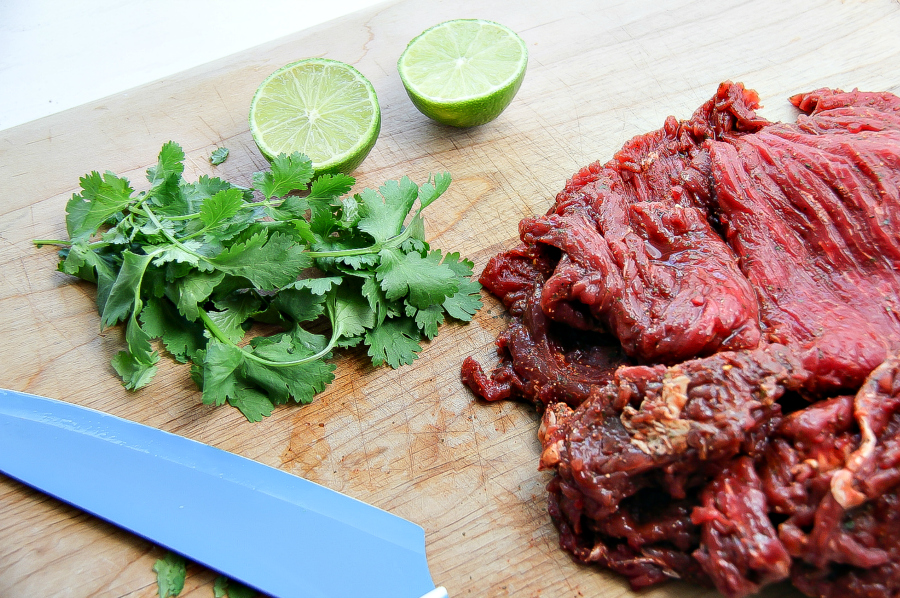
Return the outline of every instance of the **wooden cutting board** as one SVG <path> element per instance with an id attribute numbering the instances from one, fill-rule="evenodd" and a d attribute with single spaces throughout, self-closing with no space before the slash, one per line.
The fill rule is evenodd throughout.
<path id="1" fill-rule="evenodd" d="M 769 119 L 794 119 L 788 96 L 823 86 L 900 92 L 900 4 L 896 0 L 718 1 L 602 0 L 409 1 L 386 4 L 139 88 L 0 133 L 0 385 L 85 405 L 190 437 L 300 475 L 388 510 L 425 527 L 432 576 L 454 596 L 612 597 L 633 595 L 620 577 L 575 564 L 557 546 L 557 534 L 546 513 L 546 473 L 538 472 L 537 414 L 528 405 L 479 403 L 460 382 L 459 365 L 470 354 L 490 366 L 496 359 L 492 342 L 507 323 L 504 311 L 490 296 L 471 325 L 446 324 L 414 365 L 397 370 L 373 369 L 351 355 L 338 360 L 337 381 L 310 406 L 280 408 L 264 422 L 250 425 L 235 409 L 203 407 L 185 366 L 164 360 L 154 384 L 133 394 L 122 388 L 108 362 L 122 346 L 121 329 L 100 330 L 93 287 L 56 272 L 56 252 L 31 245 L 34 238 L 64 238 L 64 206 L 86 171 L 113 170 L 139 184 L 163 143 L 172 139 L 187 149 L 189 179 L 207 172 L 249 185 L 251 174 L 267 167 L 248 133 L 247 112 L 255 87 L 277 67 L 302 57 L 323 56 L 352 63 L 374 83 L 383 109 L 383 127 L 376 148 L 356 173 L 360 190 L 406 174 L 421 183 L 431 172 L 449 170 L 455 179 L 448 193 L 426 212 L 427 235 L 432 245 L 471 257 L 479 273 L 492 255 L 515 244 L 519 219 L 544 212 L 569 175 L 592 160 L 606 160 L 630 137 L 660 127 L 668 114 L 685 119 L 728 78 L 758 90 Z M 155 597 L 154 562 L 164 551 L 0 475 L 0 597 Z M 522 34 L 530 51 L 529 70 L 516 100 L 498 120 L 476 129 L 455 131 L 421 117 L 406 97 L 394 65 L 407 41 L 432 24 L 460 16 L 498 20 Z M 211 597 L 214 573 L 193 565 L 182 597 Z M 713 592 L 673 582 L 643 596 L 715 596 Z M 228 146 L 231 157 L 218 168 L 208 165 L 211 150 Z M 316 547 L 315 538 L 296 538 L 297 559 Z M 767 589 L 766 596 L 796 595 L 787 585 Z M 231 515 L 253 524 L 252 513 Z"/>

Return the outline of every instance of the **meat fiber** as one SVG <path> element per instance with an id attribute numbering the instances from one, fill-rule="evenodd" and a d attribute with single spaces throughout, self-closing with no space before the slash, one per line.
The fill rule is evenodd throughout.
<path id="1" fill-rule="evenodd" d="M 796 123 L 772 123 L 756 115 L 757 94 L 729 81 L 685 122 L 669 117 L 661 129 L 630 140 L 607 164 L 593 163 L 572 176 L 545 215 L 520 222 L 520 245 L 491 259 L 480 281 L 503 301 L 513 318 L 509 329 L 497 339 L 500 364 L 488 375 L 471 357 L 463 363 L 462 377 L 475 393 L 487 399 L 525 399 L 543 410 L 541 468 L 555 472 L 549 487 L 549 511 L 560 532 L 560 544 L 577 559 L 625 574 L 635 589 L 676 577 L 714 586 L 728 597 L 741 597 L 785 578 L 811 596 L 896 596 L 900 590 L 900 265 L 900 99 L 892 94 L 820 90 L 790 98 L 802 112 Z"/>
<path id="2" fill-rule="evenodd" d="M 895 97 L 879 125 L 864 95 L 862 105 L 856 104 L 857 119 L 843 107 L 822 111 L 810 96 L 795 100 L 808 108 L 815 106 L 811 115 L 795 125 L 772 125 L 754 134 L 709 144 L 717 213 L 727 240 L 741 261 L 741 267 L 757 294 L 767 341 L 795 345 L 807 368 L 816 374 L 810 380 L 810 391 L 823 392 L 853 389 L 900 344 L 900 272 L 896 266 L 900 261 L 900 126 L 900 104 Z M 851 94 L 843 99 L 819 91 L 816 97 L 826 96 L 832 104 L 859 102 L 861 94 Z"/>

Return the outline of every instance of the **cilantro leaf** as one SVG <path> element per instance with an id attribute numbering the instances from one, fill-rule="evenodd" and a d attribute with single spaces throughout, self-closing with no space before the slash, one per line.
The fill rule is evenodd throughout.
<path id="1" fill-rule="evenodd" d="M 323 294 L 317 294 L 308 288 L 287 288 L 281 290 L 272 302 L 273 307 L 290 318 L 294 322 L 300 323 L 314 320 L 324 312 L 325 306 L 325 298 Z"/>
<path id="2" fill-rule="evenodd" d="M 410 222 L 405 231 L 408 236 L 406 240 L 400 245 L 401 250 L 407 253 L 413 252 L 424 253 L 429 249 L 428 245 L 425 241 L 425 236 L 424 219 L 420 216 L 416 216 Z"/>
<path id="3" fill-rule="evenodd" d="M 389 301 L 381 287 L 376 280 L 374 275 L 365 279 L 362 288 L 362 294 L 365 297 L 376 317 L 376 324 L 380 325 L 386 318 L 400 316 L 401 312 L 394 301 Z"/>
<path id="4" fill-rule="evenodd" d="M 172 286 L 171 291 L 174 296 L 174 301 L 179 311 L 190 321 L 196 321 L 199 317 L 199 306 L 208 299 L 213 291 L 225 278 L 224 272 L 194 272 L 188 275 L 178 278 Z"/>
<path id="5" fill-rule="evenodd" d="M 101 322 L 104 327 L 112 326 L 128 317 L 135 307 L 136 298 L 140 292 L 140 288 L 144 273 L 152 258 L 153 254 L 137 254 L 125 249 L 123 263 L 113 284 L 101 315 Z"/>
<path id="6" fill-rule="evenodd" d="M 384 363 L 395 369 L 403 365 L 411 364 L 417 357 L 422 348 L 419 343 L 421 336 L 416 325 L 410 318 L 395 318 L 384 321 L 379 327 L 366 332 L 364 341 L 369 347 L 368 354 L 371 358 L 373 365 L 378 366 Z"/>
<path id="7" fill-rule="evenodd" d="M 459 253 L 450 253 L 445 256 L 443 263 L 452 269 L 459 280 L 459 290 L 443 302 L 443 307 L 450 316 L 462 321 L 470 321 L 474 315 L 483 305 L 481 298 L 481 283 L 472 280 L 474 264 L 469 260 L 460 258 Z"/>
<path id="8" fill-rule="evenodd" d="M 163 558 L 157 560 L 153 566 L 153 570 L 157 575 L 158 594 L 160 598 L 166 598 L 170 596 L 178 596 L 183 589 L 186 575 L 186 563 L 184 558 L 172 552 L 167 552 Z"/>
<path id="9" fill-rule="evenodd" d="M 216 578 L 214 585 L 214 598 L 254 598 L 258 593 L 253 589 L 243 585 L 236 581 L 229 579 L 224 576 L 220 576 Z"/>
<path id="10" fill-rule="evenodd" d="M 139 299 L 127 322 L 125 337 L 127 350 L 119 352 L 113 359 L 112 364 L 122 379 L 125 386 L 130 390 L 134 390 L 149 384 L 157 371 L 156 364 L 159 358 L 158 353 L 154 351 L 150 343 L 152 337 L 142 326 L 138 318 L 142 310 L 142 305 Z"/>
<path id="11" fill-rule="evenodd" d="M 228 598 L 253 598 L 258 595 L 255 590 L 247 586 L 242 585 L 236 581 L 231 581 L 228 588 Z"/>
<path id="12" fill-rule="evenodd" d="M 287 235 L 276 233 L 269 237 L 264 233 L 256 233 L 245 242 L 235 244 L 210 261 L 218 269 L 229 274 L 248 278 L 258 289 L 273 290 L 287 285 L 294 281 L 300 272 L 312 264 L 312 260 L 304 254 L 303 247 L 298 245 Z"/>
<path id="13" fill-rule="evenodd" d="M 205 346 L 206 340 L 203 334 L 204 327 L 195 322 L 191 322 L 180 313 L 172 302 L 167 299 L 149 298 L 140 313 L 140 319 L 143 329 L 150 338 L 161 338 L 166 348 L 178 362 L 185 362 Z"/>
<path id="14" fill-rule="evenodd" d="M 320 241 L 313 246 L 316 252 L 325 253 L 337 253 L 334 257 L 316 258 L 316 264 L 322 269 L 329 272 L 340 271 L 339 265 L 343 264 L 354 270 L 365 270 L 377 264 L 379 260 L 377 253 L 369 251 L 367 247 L 361 246 L 357 239 L 341 240 L 334 237 L 330 237 Z M 359 249 L 360 253 L 353 253 Z"/>
<path id="15" fill-rule="evenodd" d="M 222 164 L 229 156 L 229 152 L 228 148 L 221 147 L 214 150 L 211 154 L 209 158 L 210 163 L 215 166 Z"/>
<path id="16" fill-rule="evenodd" d="M 220 192 L 235 189 L 240 190 L 244 197 L 245 202 L 253 199 L 252 191 L 232 184 L 219 178 L 202 175 L 196 182 L 188 183 L 182 181 L 178 182 L 178 195 L 174 202 L 171 197 L 168 202 L 160 202 L 160 191 L 158 187 L 154 194 L 154 203 L 156 207 L 156 212 L 161 215 L 186 217 L 198 213 L 200 207 L 204 201 Z"/>
<path id="17" fill-rule="evenodd" d="M 306 156 L 296 152 L 289 155 L 281 153 L 272 160 L 272 168 L 269 172 L 261 173 L 254 178 L 254 187 L 262 193 L 266 199 L 273 197 L 283 197 L 294 191 L 306 190 L 307 186 L 313 175 L 312 161 Z"/>
<path id="18" fill-rule="evenodd" d="M 428 182 L 420 186 L 418 197 L 420 204 L 423 209 L 429 205 L 442 194 L 447 191 L 451 182 L 451 178 L 450 174 L 446 172 L 431 176 Z"/>
<path id="19" fill-rule="evenodd" d="M 242 191 L 236 188 L 230 188 L 219 192 L 203 201 L 199 213 L 200 218 L 207 228 L 211 229 L 219 226 L 238 213 L 244 204 L 243 194 Z"/>
<path id="20" fill-rule="evenodd" d="M 471 278 L 474 274 L 474 263 L 468 259 L 462 258 L 458 252 L 446 254 L 442 262 L 453 270 L 456 275 L 461 278 Z"/>
<path id="21" fill-rule="evenodd" d="M 270 416 L 274 409 L 274 405 L 265 394 L 257 389 L 251 384 L 241 381 L 236 386 L 235 396 L 227 399 L 228 404 L 238 409 L 250 423 L 260 422 L 264 417 Z"/>
<path id="22" fill-rule="evenodd" d="M 244 326 L 247 321 L 262 309 L 262 301 L 257 294 L 248 292 L 228 294 L 225 298 L 213 302 L 217 310 L 207 312 L 208 316 L 218 327 L 231 342 L 236 343 L 243 339 L 246 332 Z"/>
<path id="23" fill-rule="evenodd" d="M 270 337 L 256 337 L 252 342 L 254 355 L 272 363 L 263 363 L 257 360 L 245 359 L 242 375 L 264 389 L 275 404 L 285 403 L 291 398 L 300 403 L 310 403 L 315 394 L 322 391 L 334 378 L 333 373 L 335 366 L 320 359 L 311 360 L 293 365 L 282 365 L 314 356 L 327 345 L 324 337 L 308 333 L 298 326 L 290 333 L 284 333 Z"/>
<path id="24" fill-rule="evenodd" d="M 172 176 L 180 176 L 183 172 L 185 155 L 180 145 L 172 141 L 168 141 L 162 148 L 158 156 L 158 161 L 156 166 L 147 170 L 147 178 L 150 183 L 154 185 L 164 182 Z"/>
<path id="25" fill-rule="evenodd" d="M 134 354 L 124 350 L 117 353 L 110 362 L 121 378 L 124 386 L 129 390 L 135 390 L 143 387 L 151 382 L 157 371 L 156 359 L 149 363 L 137 358 Z"/>
<path id="26" fill-rule="evenodd" d="M 351 176 L 339 173 L 337 174 L 325 174 L 318 177 L 311 183 L 308 199 L 313 200 L 331 200 L 342 195 L 347 194 L 355 183 L 355 179 Z"/>
<path id="27" fill-rule="evenodd" d="M 412 317 L 416 325 L 429 340 L 433 339 L 438 333 L 438 328 L 444 321 L 444 309 L 439 305 L 432 305 L 424 309 L 418 309 L 411 305 L 407 304 L 406 309 L 406 315 Z"/>
<path id="28" fill-rule="evenodd" d="M 360 204 L 353 196 L 349 196 L 344 198 L 341 204 L 341 215 L 340 220 L 337 221 L 338 226 L 344 229 L 351 229 L 357 225 L 361 217 L 359 208 Z"/>
<path id="29" fill-rule="evenodd" d="M 80 278 L 98 284 L 97 299 L 98 312 L 103 313 L 108 296 L 117 276 L 115 260 L 109 254 L 92 250 L 84 239 L 73 242 L 67 250 L 63 251 L 58 269 L 63 272 Z"/>
<path id="30" fill-rule="evenodd" d="M 469 280 L 461 280 L 459 283 L 459 288 L 458 292 L 444 301 L 443 307 L 450 316 L 461 321 L 470 321 L 477 312 L 483 305 L 481 298 L 481 284 L 477 282 Z"/>
<path id="31" fill-rule="evenodd" d="M 355 289 L 350 288 L 349 285 L 343 285 L 328 295 L 328 307 L 333 323 L 338 329 L 339 335 L 344 338 L 355 338 L 364 334 L 366 330 L 374 327 L 376 323 L 376 314 L 374 309 L 364 297 Z"/>
<path id="32" fill-rule="evenodd" d="M 295 226 L 300 225 L 305 225 L 306 230 L 309 228 L 309 224 L 303 217 L 309 208 L 309 203 L 306 198 L 302 198 L 295 196 L 288 196 L 277 207 L 273 206 L 267 206 L 266 212 L 273 220 L 282 221 L 291 221 Z"/>
<path id="33" fill-rule="evenodd" d="M 406 176 L 398 181 L 389 181 L 379 188 L 380 194 L 370 189 L 364 190 L 360 195 L 362 217 L 359 221 L 358 228 L 372 236 L 376 242 L 383 242 L 400 233 L 404 222 L 418 196 L 419 188 Z"/>
<path id="34" fill-rule="evenodd" d="M 455 273 L 446 265 L 440 263 L 441 257 L 440 251 L 431 252 L 424 258 L 417 253 L 403 253 L 399 250 L 387 248 L 380 252 L 381 263 L 376 269 L 376 275 L 388 299 L 398 299 L 408 295 L 408 302 L 417 308 L 424 309 L 430 305 L 442 303 L 446 297 L 451 296 L 458 291 L 459 283 Z"/>
<path id="35" fill-rule="evenodd" d="M 133 191 L 127 180 L 109 172 L 102 175 L 95 171 L 80 179 L 82 194 L 74 194 L 66 206 L 67 215 L 66 222 L 68 235 L 74 240 L 88 238 L 115 215 L 123 210 L 131 203 Z"/>
<path id="36" fill-rule="evenodd" d="M 236 345 L 215 339 L 211 339 L 208 343 L 206 350 L 200 354 L 195 362 L 202 365 L 202 402 L 206 404 L 221 405 L 225 403 L 227 399 L 237 397 L 237 380 L 233 374 L 244 361 L 244 352 Z"/>
<path id="37" fill-rule="evenodd" d="M 192 214 L 195 210 L 195 204 L 188 195 L 188 188 L 182 185 L 177 176 L 172 176 L 155 185 L 146 197 L 146 202 L 152 205 L 154 212 L 160 215 L 176 217 Z M 166 222 L 168 226 L 173 229 L 177 226 L 175 222 Z M 184 226 L 184 222 L 178 222 L 178 226 Z"/>
<path id="38" fill-rule="evenodd" d="M 313 294 L 320 295 L 324 295 L 335 286 L 340 284 L 342 279 L 338 276 L 325 277 L 307 278 L 299 280 L 288 286 L 284 289 L 309 289 Z"/>
<path id="39" fill-rule="evenodd" d="M 158 251 L 155 256 L 153 262 L 156 267 L 171 262 L 175 262 L 192 266 L 200 266 L 200 257 L 197 252 L 201 249 L 202 245 L 199 241 L 189 240 L 176 245 L 157 247 Z"/>

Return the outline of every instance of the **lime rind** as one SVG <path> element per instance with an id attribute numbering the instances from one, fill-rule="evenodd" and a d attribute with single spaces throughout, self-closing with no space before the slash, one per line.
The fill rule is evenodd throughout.
<path id="1" fill-rule="evenodd" d="M 521 86 L 527 65 L 528 53 L 524 41 L 511 29 L 495 22 L 478 19 L 458 19 L 436 25 L 424 31 L 410 42 L 398 61 L 398 72 L 412 102 L 425 115 L 444 124 L 456 126 L 473 126 L 493 120 L 507 107 Z"/>
<path id="2" fill-rule="evenodd" d="M 373 147 L 380 131 L 381 121 L 380 108 L 374 88 L 368 80 L 351 65 L 330 59 L 310 58 L 286 65 L 268 76 L 258 88 L 251 103 L 249 120 L 251 133 L 262 154 L 270 160 L 280 153 L 302 152 L 311 158 L 316 175 L 337 172 L 349 173 L 361 164 Z"/>

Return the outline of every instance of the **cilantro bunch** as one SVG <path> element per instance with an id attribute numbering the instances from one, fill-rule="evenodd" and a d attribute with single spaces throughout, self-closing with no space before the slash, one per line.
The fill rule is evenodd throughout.
<path id="1" fill-rule="evenodd" d="M 308 403 L 333 380 L 334 365 L 329 361 L 335 349 L 364 345 L 374 367 L 384 364 L 396 368 L 417 358 L 423 339 L 433 339 L 446 316 L 468 322 L 480 307 L 480 285 L 472 280 L 472 262 L 430 248 L 424 237 L 422 211 L 448 189 L 450 174 L 433 175 L 421 186 L 406 177 L 350 196 L 355 179 L 346 175 L 324 175 L 313 180 L 311 160 L 299 153 L 277 156 L 268 172 L 255 173 L 251 189 L 204 175 L 191 184 L 183 179 L 184 153 L 179 145 L 170 141 L 161 148 L 157 164 L 146 171 L 150 190 L 136 192 L 124 177 L 95 171 L 80 179 L 81 189 L 67 204 L 66 224 L 70 241 L 34 241 L 38 244 L 61 244 L 59 270 L 95 283 L 102 327 L 124 323 L 126 347 L 111 362 L 129 390 L 149 385 L 156 372 L 159 354 L 152 343 L 157 338 L 176 361 L 192 363 L 191 376 L 202 390 L 202 403 L 237 407 L 249 421 L 259 421 L 277 405 L 289 402 Z M 244 340 L 255 321 L 276 326 L 277 333 Z"/>

